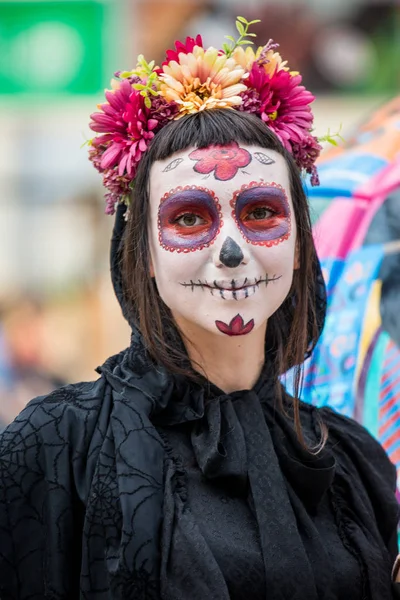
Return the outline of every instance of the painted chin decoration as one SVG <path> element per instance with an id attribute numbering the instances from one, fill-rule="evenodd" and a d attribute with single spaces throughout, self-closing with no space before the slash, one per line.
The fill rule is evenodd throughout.
<path id="1" fill-rule="evenodd" d="M 202 149 L 188 149 L 153 165 L 150 176 L 150 213 L 149 234 L 151 259 L 158 291 L 183 331 L 198 327 L 211 333 L 231 337 L 248 335 L 266 323 L 268 319 L 280 306 L 290 290 L 293 274 L 296 233 L 287 167 L 284 158 L 276 152 L 257 147 L 234 143 L 227 146 L 212 146 Z"/>
<path id="2" fill-rule="evenodd" d="M 245 335 L 251 332 L 254 327 L 254 319 L 252 319 L 247 323 L 245 324 L 243 319 L 239 313 L 227 324 L 218 320 L 216 322 L 216 326 L 219 331 L 229 336 L 234 336 Z"/>

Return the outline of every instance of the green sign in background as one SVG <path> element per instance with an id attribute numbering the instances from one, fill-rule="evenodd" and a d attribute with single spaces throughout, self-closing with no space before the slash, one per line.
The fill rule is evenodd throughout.
<path id="1" fill-rule="evenodd" d="M 91 1 L 39 1 L 21 2 L 15 0 L 11 2 L 0 2 L 0 95 L 51 95 L 64 94 L 82 95 L 95 94 L 103 87 L 104 47 L 104 30 L 107 6 L 101 2 Z"/>

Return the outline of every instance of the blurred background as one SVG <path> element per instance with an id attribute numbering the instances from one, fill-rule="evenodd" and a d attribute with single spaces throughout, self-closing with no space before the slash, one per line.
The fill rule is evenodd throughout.
<path id="1" fill-rule="evenodd" d="M 103 100 L 103 93 L 115 71 L 134 68 L 138 52 L 160 63 L 175 40 L 202 32 L 205 45 L 221 46 L 225 35 L 235 35 L 235 15 L 263 21 L 254 28 L 260 43 L 272 38 L 280 44 L 280 51 L 292 70 L 300 70 L 305 85 L 317 96 L 314 106 L 317 136 L 340 130 L 345 139 L 370 112 L 398 94 L 400 87 L 400 6 L 385 0 L 157 0 L 0 0 L 0 424 L 10 421 L 32 397 L 47 392 L 63 383 L 95 378 L 94 368 L 110 355 L 129 345 L 129 332 L 113 295 L 108 266 L 108 251 L 113 219 L 105 216 L 101 178 L 88 161 L 85 141 L 92 136 L 88 126 L 89 116 Z"/>

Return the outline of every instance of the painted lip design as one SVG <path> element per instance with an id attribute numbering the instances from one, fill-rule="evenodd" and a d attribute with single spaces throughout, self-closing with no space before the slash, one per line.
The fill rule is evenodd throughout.
<path id="1" fill-rule="evenodd" d="M 233 279 L 229 280 L 215 280 L 211 282 L 200 280 L 180 283 L 184 287 L 190 287 L 193 292 L 195 288 L 200 288 L 203 290 L 209 290 L 212 296 L 219 295 L 222 299 L 227 300 L 232 299 L 237 301 L 240 300 L 245 299 L 255 294 L 258 289 L 264 282 L 267 287 L 269 282 L 280 280 L 281 276 L 277 276 L 269 277 L 267 273 L 265 276 L 250 278 L 246 278 L 243 280 L 237 280 Z"/>

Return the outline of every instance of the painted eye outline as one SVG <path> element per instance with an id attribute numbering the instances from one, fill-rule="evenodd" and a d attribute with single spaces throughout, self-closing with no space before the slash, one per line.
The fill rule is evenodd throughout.
<path id="1" fill-rule="evenodd" d="M 248 184 L 241 185 L 241 188 L 234 192 L 232 199 L 230 201 L 230 205 L 232 209 L 231 214 L 243 238 L 249 243 L 253 245 L 270 247 L 275 246 L 284 241 L 288 240 L 291 234 L 291 212 L 285 189 L 280 184 L 273 182 L 266 182 L 262 179 L 261 181 L 252 181 Z M 287 231 L 279 237 L 275 239 L 251 239 L 250 234 L 254 235 L 257 233 L 249 223 L 258 224 L 264 220 L 256 220 L 244 221 L 242 215 L 247 206 L 254 207 L 253 203 L 249 201 L 243 207 L 239 215 L 237 214 L 238 204 L 241 194 L 255 188 L 274 188 L 282 193 L 286 212 L 283 218 L 287 225 Z M 274 209 L 270 208 L 268 200 L 259 199 L 259 201 L 254 200 L 254 203 L 262 206 L 267 205 L 272 214 Z M 281 211 L 277 211 L 275 214 L 270 216 L 265 221 L 280 217 Z"/>
<path id="2" fill-rule="evenodd" d="M 195 185 L 188 185 L 186 186 L 178 186 L 165 193 L 160 201 L 157 218 L 158 238 L 160 246 L 165 250 L 171 252 L 184 253 L 195 252 L 211 246 L 215 241 L 223 225 L 223 220 L 220 202 L 214 191 L 204 187 Z M 208 209 L 207 214 L 211 221 L 209 229 L 209 235 L 204 236 L 206 239 L 200 239 L 193 246 L 191 238 L 202 232 L 204 225 L 197 226 L 197 231 L 192 227 L 180 228 L 174 225 L 174 219 L 179 218 L 193 210 L 193 205 L 177 208 L 175 214 L 171 214 L 168 219 L 169 224 L 181 241 L 182 246 L 177 245 L 169 235 L 163 228 L 162 223 L 162 209 L 165 203 L 171 200 L 178 194 L 188 192 L 188 191 L 201 192 L 211 201 L 212 211 Z M 216 219 L 214 223 L 214 216 Z"/>

